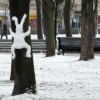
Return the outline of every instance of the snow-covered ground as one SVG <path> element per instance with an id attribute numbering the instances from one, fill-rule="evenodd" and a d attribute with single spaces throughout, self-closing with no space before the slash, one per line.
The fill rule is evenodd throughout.
<path id="1" fill-rule="evenodd" d="M 11 96 L 12 91 L 13 91 L 14 82 L 9 80 L 10 79 L 11 61 L 11 53 L 9 52 L 0 52 L 0 100 L 100 100 L 100 54 L 95 54 L 95 59 L 88 61 L 78 61 L 80 56 L 80 54 L 78 53 L 67 53 L 63 56 L 64 55 L 56 55 L 53 57 L 45 57 L 45 53 L 35 53 L 33 54 L 34 60 L 34 64 L 36 77 L 37 87 L 37 93 L 36 95 L 30 94 L 24 94 L 15 96 Z M 37 39 L 37 35 L 31 35 L 31 39 Z M 80 35 L 73 35 L 73 37 L 79 37 L 82 35 L 78 34 Z M 66 37 L 63 35 L 59 35 L 56 37 Z M 11 39 L 11 35 L 8 35 L 8 39 Z M 96 37 L 100 37 L 99 33 Z M 4 35 L 3 39 L 6 39 Z"/>
<path id="2" fill-rule="evenodd" d="M 81 34 L 73 34 L 72 37 L 81 37 Z M 37 35 L 35 34 L 34 36 L 32 33 L 31 38 L 32 39 L 37 39 Z M 57 37 L 66 37 L 66 35 L 64 34 L 58 34 Z M 11 35 L 7 35 L 9 40 L 10 38 L 11 40 Z M 100 37 L 100 34 L 97 34 L 96 37 Z M 6 37 L 4 35 L 2 39 L 6 39 Z M 44 40 L 45 38 L 45 36 L 43 35 Z"/>
<path id="3" fill-rule="evenodd" d="M 36 78 L 37 86 L 37 93 L 36 95 L 30 94 L 24 94 L 15 96 L 11 96 L 12 90 L 13 92 L 13 87 L 14 83 L 13 82 L 9 80 L 10 76 L 11 62 L 11 53 L 5 52 L 0 52 L 0 100 L 100 100 L 100 54 L 96 54 L 95 57 L 95 59 L 88 61 L 78 61 L 80 56 L 80 54 L 78 53 L 66 53 L 65 56 L 61 55 L 57 55 L 53 57 L 45 57 L 45 54 L 43 53 L 35 53 L 33 54 L 34 58 L 34 62 Z"/>

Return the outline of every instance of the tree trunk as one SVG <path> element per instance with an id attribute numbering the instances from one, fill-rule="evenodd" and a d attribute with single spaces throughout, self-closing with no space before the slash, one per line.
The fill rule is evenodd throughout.
<path id="1" fill-rule="evenodd" d="M 14 75 L 14 67 L 15 65 L 13 60 L 12 58 L 11 65 L 11 71 L 10 80 L 14 81 L 15 80 Z"/>
<path id="2" fill-rule="evenodd" d="M 54 16 L 55 4 L 53 0 L 43 0 L 42 7 L 43 5 L 43 14 L 44 28 L 44 33 L 46 36 L 46 42 L 47 52 L 46 54 L 47 58 L 49 56 L 54 56 L 55 54 L 55 46 L 54 39 L 55 41 L 54 36 Z"/>
<path id="3" fill-rule="evenodd" d="M 41 0 L 36 0 L 37 13 L 37 31 L 38 39 L 43 39 L 42 32 L 42 25 L 41 12 Z"/>
<path id="4" fill-rule="evenodd" d="M 64 18 L 65 30 L 66 37 L 72 37 L 70 25 L 70 17 L 71 5 L 71 0 L 65 0 L 64 15 Z"/>
<path id="5" fill-rule="evenodd" d="M 12 59 L 12 63 L 11 67 L 13 72 L 14 70 L 14 78 L 15 82 L 13 91 L 12 95 L 16 95 L 26 93 L 24 92 L 29 92 L 36 93 L 36 87 L 35 74 L 33 61 L 32 48 L 31 51 L 31 58 L 27 58 L 25 55 L 26 53 L 26 49 L 24 48 L 20 49 L 16 49 L 15 51 L 16 55 L 16 57 L 13 61 Z M 9 0 L 10 16 L 11 18 L 14 16 L 16 16 L 18 19 L 19 24 L 20 23 L 21 19 L 25 13 L 26 15 L 27 13 L 27 19 L 26 17 L 25 22 L 23 27 L 23 31 L 25 32 L 28 30 L 29 22 L 29 6 L 30 0 Z M 12 21 L 12 19 L 11 20 L 11 27 L 13 32 L 17 32 L 15 30 L 15 27 L 16 29 L 14 21 Z M 31 40 L 30 36 L 27 36 L 25 39 L 25 40 L 31 47 Z"/>
<path id="6" fill-rule="evenodd" d="M 81 31 L 81 51 L 80 60 L 88 61 L 86 60 L 91 59 L 95 58 L 94 57 L 93 42 L 93 31 L 92 33 L 93 29 L 93 21 L 92 20 L 93 16 L 92 18 L 93 14 L 93 0 L 82 0 L 82 4 L 81 15 L 81 26 L 82 24 Z"/>

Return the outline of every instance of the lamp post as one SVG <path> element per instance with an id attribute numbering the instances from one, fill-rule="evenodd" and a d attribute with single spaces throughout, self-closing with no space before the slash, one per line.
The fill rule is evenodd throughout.
<path id="1" fill-rule="evenodd" d="M 55 20 L 54 25 L 54 29 L 55 41 L 55 48 L 56 46 L 56 40 L 57 28 L 57 0 L 56 0 L 55 5 L 56 6 L 55 11 Z"/>
<path id="2" fill-rule="evenodd" d="M 6 2 L 8 1 L 5 0 L 5 25 L 6 23 Z"/>
<path id="3" fill-rule="evenodd" d="M 55 12 L 55 20 L 54 25 L 54 29 L 55 41 L 55 47 L 56 45 L 56 41 L 57 29 L 57 8 L 58 4 L 62 3 L 64 0 L 55 0 L 55 7 L 56 5 Z"/>
<path id="4" fill-rule="evenodd" d="M 6 23 L 6 4 L 5 6 L 5 25 Z"/>

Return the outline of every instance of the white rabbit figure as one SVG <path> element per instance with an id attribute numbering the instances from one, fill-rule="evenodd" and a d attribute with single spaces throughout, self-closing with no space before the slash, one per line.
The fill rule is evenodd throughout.
<path id="1" fill-rule="evenodd" d="M 28 31 L 24 33 L 23 30 L 23 26 L 26 16 L 26 14 L 24 14 L 22 19 L 19 25 L 18 22 L 18 18 L 14 16 L 13 18 L 12 16 L 12 20 L 15 21 L 16 28 L 16 32 L 14 33 L 11 29 L 11 27 L 9 30 L 11 34 L 11 35 L 14 39 L 14 41 L 11 47 L 12 57 L 14 59 L 16 57 L 15 50 L 16 49 L 26 48 L 27 49 L 26 56 L 27 57 L 29 57 L 30 59 L 31 55 L 31 49 L 30 45 L 28 45 L 25 41 L 25 37 L 29 35 L 30 33 L 30 31 L 31 29 L 29 25 Z"/>

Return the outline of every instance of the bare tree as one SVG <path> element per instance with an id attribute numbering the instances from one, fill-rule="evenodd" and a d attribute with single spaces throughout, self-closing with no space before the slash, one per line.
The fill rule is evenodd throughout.
<path id="1" fill-rule="evenodd" d="M 46 36 L 46 43 L 47 51 L 46 55 L 47 57 L 50 56 L 54 56 L 55 54 L 55 50 L 54 35 L 54 16 L 55 6 L 55 2 L 52 0 L 42 0 L 42 5 L 43 9 L 42 7 L 43 15 L 44 29 L 44 33 Z"/>
<path id="2" fill-rule="evenodd" d="M 14 59 L 12 59 L 12 66 L 13 70 L 11 70 L 15 73 L 13 73 L 15 82 L 13 91 L 12 95 L 16 95 L 21 94 L 27 92 L 31 92 L 35 94 L 36 92 L 36 87 L 35 74 L 33 61 L 32 48 L 31 51 L 31 58 L 29 58 L 25 57 L 26 51 L 26 49 L 24 48 L 20 49 L 16 49 L 15 51 L 16 55 L 16 58 Z M 21 21 L 22 16 L 25 14 L 27 15 L 26 19 L 23 26 L 23 30 L 25 33 L 28 29 L 29 23 L 29 8 L 30 0 L 9 0 L 10 18 L 11 16 L 11 28 L 14 33 L 16 32 L 15 25 L 14 21 L 12 21 L 12 17 L 15 16 L 18 18 L 18 23 L 22 22 Z M 25 40 L 31 47 L 31 40 L 30 36 L 27 36 L 25 39 Z"/>
<path id="3" fill-rule="evenodd" d="M 42 32 L 42 25 L 41 12 L 41 0 L 36 0 L 37 13 L 37 31 L 38 39 L 43 39 Z"/>
<path id="4" fill-rule="evenodd" d="M 70 17 L 71 5 L 71 0 L 65 0 L 64 15 L 64 18 L 65 30 L 66 37 L 72 37 L 70 25 Z"/>
<path id="5" fill-rule="evenodd" d="M 80 60 L 84 60 L 87 61 L 89 59 L 93 59 L 94 57 L 93 42 L 93 30 L 92 32 L 93 28 L 93 18 L 92 20 L 93 16 L 93 0 L 82 0 L 82 4 L 81 15 L 81 51 Z"/>

